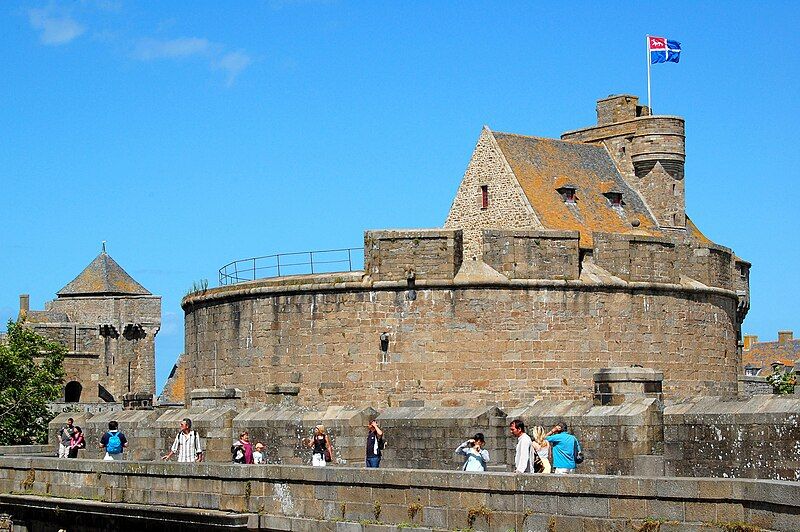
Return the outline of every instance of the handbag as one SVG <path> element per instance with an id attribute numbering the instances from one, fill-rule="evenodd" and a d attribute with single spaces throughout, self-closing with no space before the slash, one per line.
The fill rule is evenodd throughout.
<path id="1" fill-rule="evenodd" d="M 332 460 L 331 449 L 331 444 L 329 439 L 327 435 L 325 437 L 326 446 L 323 454 L 325 462 L 331 462 Z"/>
<path id="2" fill-rule="evenodd" d="M 541 458 L 535 451 L 533 454 L 534 458 L 533 463 L 533 473 L 543 473 L 545 469 L 544 464 Z"/>
<path id="3" fill-rule="evenodd" d="M 574 459 L 576 464 L 580 464 L 584 462 L 584 456 L 581 448 L 580 447 L 576 437 L 574 447 Z"/>

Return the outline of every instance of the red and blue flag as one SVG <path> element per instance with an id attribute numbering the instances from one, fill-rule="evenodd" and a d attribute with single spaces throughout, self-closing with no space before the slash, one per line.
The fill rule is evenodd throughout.
<path id="1" fill-rule="evenodd" d="M 669 62 L 674 62 L 678 63 L 680 59 L 681 46 L 680 42 L 660 37 L 649 36 L 648 41 L 648 49 L 650 56 L 650 64 Z"/>

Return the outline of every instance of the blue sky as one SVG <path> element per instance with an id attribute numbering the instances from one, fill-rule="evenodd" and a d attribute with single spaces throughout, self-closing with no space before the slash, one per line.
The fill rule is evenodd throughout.
<path id="1" fill-rule="evenodd" d="M 800 162 L 794 134 L 799 117 L 798 2 L 728 3 L 723 10 L 711 2 L 632 3 L 614 2 L 537 3 L 272 1 L 256 2 L 136 2 L 124 0 L 88 0 L 65 2 L 5 2 L 0 5 L 0 57 L 6 73 L 0 79 L 0 177 L 0 320 L 16 317 L 19 293 L 30 293 L 32 308 L 39 309 L 96 256 L 104 239 L 111 255 L 148 290 L 163 296 L 163 327 L 157 338 L 158 390 L 183 346 L 183 315 L 179 302 L 193 282 L 205 278 L 216 287 L 218 268 L 233 259 L 273 253 L 360 246 L 365 229 L 441 226 L 483 124 L 500 131 L 551 137 L 595 122 L 594 101 L 613 93 L 646 94 L 645 34 L 660 35 L 683 42 L 681 64 L 654 65 L 652 94 L 655 113 L 684 116 L 687 130 L 686 196 L 688 214 L 709 237 L 752 262 L 752 307 L 743 330 L 773 340 L 779 328 L 800 332 L 800 244 L 797 195 Z"/>

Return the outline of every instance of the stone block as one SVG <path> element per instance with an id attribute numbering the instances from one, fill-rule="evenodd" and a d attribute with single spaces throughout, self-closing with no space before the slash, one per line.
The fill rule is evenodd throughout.
<path id="1" fill-rule="evenodd" d="M 580 497 L 565 495 L 558 495 L 558 513 L 562 515 L 567 515 L 593 517 L 609 517 L 609 500 L 604 497 L 578 496 Z"/>
<path id="2" fill-rule="evenodd" d="M 710 523 L 716 521 L 716 508 L 715 503 L 703 502 L 685 501 L 685 515 L 686 521 L 693 522 L 699 522 Z"/>
<path id="3" fill-rule="evenodd" d="M 661 520 L 666 520 L 685 521 L 684 504 L 682 501 L 678 501 L 661 499 L 649 499 L 647 502 L 647 507 L 648 517 L 650 517 Z"/>
<path id="4" fill-rule="evenodd" d="M 716 522 L 740 522 L 744 519 L 745 511 L 741 503 L 731 503 L 719 502 L 715 504 L 716 516 Z"/>
<path id="5" fill-rule="evenodd" d="M 422 525 L 435 529 L 446 529 L 453 528 L 458 525 L 451 525 L 448 520 L 448 511 L 446 508 L 432 507 L 424 507 L 422 510 Z"/>
<path id="6" fill-rule="evenodd" d="M 641 499 L 613 497 L 609 499 L 609 516 L 613 518 L 642 519 L 647 518 L 647 507 L 645 501 Z"/>

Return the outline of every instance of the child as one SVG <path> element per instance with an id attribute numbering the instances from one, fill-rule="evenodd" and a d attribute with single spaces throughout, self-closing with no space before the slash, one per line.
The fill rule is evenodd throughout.
<path id="1" fill-rule="evenodd" d="M 253 458 L 254 464 L 266 464 L 266 458 L 265 447 L 262 442 L 257 442 L 255 446 L 255 450 L 253 454 Z"/>

